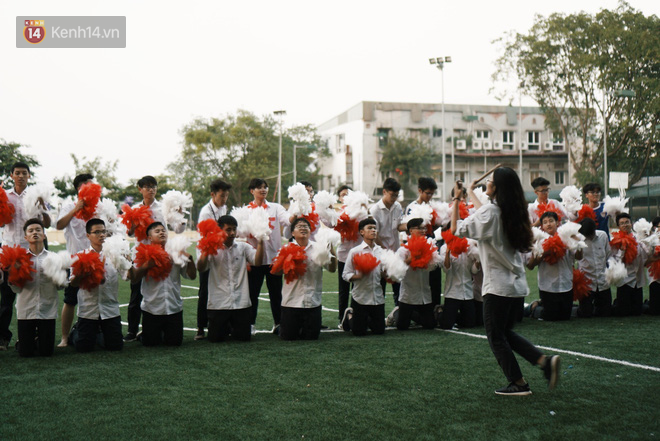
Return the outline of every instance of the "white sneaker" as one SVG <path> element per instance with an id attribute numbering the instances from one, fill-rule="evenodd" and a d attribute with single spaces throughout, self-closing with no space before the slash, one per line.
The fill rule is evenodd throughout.
<path id="1" fill-rule="evenodd" d="M 257 335 L 256 334 L 256 330 L 255 325 L 251 325 L 251 331 L 250 329 L 251 336 Z"/>
<path id="2" fill-rule="evenodd" d="M 396 326 L 398 320 L 398 316 L 399 306 L 395 306 L 395 307 L 391 312 L 386 318 L 385 321 L 385 325 L 388 327 L 392 327 Z"/>

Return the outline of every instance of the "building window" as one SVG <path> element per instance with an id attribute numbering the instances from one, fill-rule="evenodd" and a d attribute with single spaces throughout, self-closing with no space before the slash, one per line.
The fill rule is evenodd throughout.
<path id="1" fill-rule="evenodd" d="M 555 171 L 555 184 L 558 185 L 564 185 L 565 183 L 565 176 L 566 172 L 564 171 Z"/>
<path id="2" fill-rule="evenodd" d="M 528 133 L 527 131 L 528 143 L 528 150 L 533 151 L 539 151 L 540 149 L 540 132 L 538 131 L 529 131 Z"/>
<path id="3" fill-rule="evenodd" d="M 503 150 L 510 150 L 510 151 L 514 149 L 514 132 L 512 131 L 503 131 L 502 134 L 502 146 Z"/>
<path id="4" fill-rule="evenodd" d="M 466 179 L 466 172 L 464 171 L 455 171 L 454 183 L 456 180 L 460 180 L 463 182 L 467 182 Z"/>
<path id="5" fill-rule="evenodd" d="M 475 136 L 476 138 L 482 140 L 480 139 L 486 140 L 490 139 L 490 131 L 486 130 L 476 130 L 475 132 Z"/>
<path id="6" fill-rule="evenodd" d="M 537 178 L 541 177 L 542 175 L 541 171 L 536 171 L 530 170 L 530 181 L 532 181 L 536 179 Z"/>
<path id="7" fill-rule="evenodd" d="M 565 147 L 564 140 L 561 133 L 554 132 L 553 135 L 553 151 L 564 151 Z"/>
<path id="8" fill-rule="evenodd" d="M 433 136 L 434 138 L 438 138 L 442 137 L 442 128 L 433 127 Z"/>
<path id="9" fill-rule="evenodd" d="M 343 153 L 345 150 L 345 135 L 343 134 L 338 134 L 340 135 L 336 135 L 336 153 Z"/>
<path id="10" fill-rule="evenodd" d="M 387 145 L 389 133 L 390 129 L 386 128 L 379 128 L 376 136 L 378 137 L 379 141 L 379 147 L 383 148 Z"/>

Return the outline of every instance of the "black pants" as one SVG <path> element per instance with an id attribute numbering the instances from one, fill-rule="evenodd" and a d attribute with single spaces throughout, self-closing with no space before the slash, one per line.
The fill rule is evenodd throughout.
<path id="1" fill-rule="evenodd" d="M 442 270 L 440 266 L 434 270 L 429 272 L 429 283 L 431 291 L 432 301 L 433 306 L 439 305 L 441 304 L 442 284 Z"/>
<path id="2" fill-rule="evenodd" d="M 283 340 L 318 340 L 322 322 L 322 306 L 312 308 L 301 308 L 281 307 L 281 319 L 279 336 Z"/>
<path id="3" fill-rule="evenodd" d="M 399 299 L 398 301 L 400 290 L 400 283 L 392 283 L 393 297 L 394 302 L 395 306 L 399 306 Z M 381 285 L 383 292 L 383 296 L 385 297 L 387 285 L 387 279 L 383 277 L 381 280 Z"/>
<path id="4" fill-rule="evenodd" d="M 383 334 L 385 329 L 385 312 L 384 304 L 376 305 L 362 305 L 352 299 L 351 306 L 353 309 L 353 313 L 351 321 L 349 322 L 351 330 L 355 336 L 361 336 L 366 335 L 368 327 L 375 334 Z"/>
<path id="5" fill-rule="evenodd" d="M 634 316 L 641 315 L 643 307 L 643 288 L 639 287 L 633 288 L 628 285 L 624 285 L 617 288 L 617 294 L 616 303 L 612 311 L 614 316 Z"/>
<path id="6" fill-rule="evenodd" d="M 352 285 L 352 283 L 346 281 L 342 278 L 342 274 L 345 266 L 345 262 L 338 261 L 338 307 L 339 313 L 338 318 L 341 323 L 342 318 L 343 320 L 344 313 L 348 306 L 349 302 L 350 292 Z"/>
<path id="7" fill-rule="evenodd" d="M 269 295 L 271 311 L 275 325 L 280 325 L 281 307 L 283 279 L 281 275 L 277 276 L 270 273 L 271 265 L 263 265 L 261 266 L 252 266 L 248 274 L 248 278 L 250 297 L 252 304 L 252 314 L 251 323 L 255 324 L 258 311 L 259 294 L 265 277 Z"/>
<path id="8" fill-rule="evenodd" d="M 208 292 L 209 270 L 199 273 L 200 278 L 199 281 L 198 302 L 197 305 L 197 329 L 205 329 L 208 325 L 208 315 L 207 311 L 208 297 Z"/>
<path id="9" fill-rule="evenodd" d="M 480 327 L 484 325 L 483 312 L 483 301 L 472 300 L 474 301 L 475 309 L 475 325 Z"/>
<path id="10" fill-rule="evenodd" d="M 452 328 L 456 322 L 461 327 L 471 328 L 475 326 L 476 319 L 475 314 L 475 305 L 473 300 L 461 300 L 449 298 L 445 298 L 442 315 L 440 321 L 440 327 L 443 329 L 452 329 Z"/>
<path id="11" fill-rule="evenodd" d="M 578 311 L 578 317 L 584 318 L 588 318 L 593 316 L 598 317 L 607 317 L 611 315 L 612 311 L 612 301 L 611 290 L 608 288 L 607 290 L 599 291 L 590 291 L 587 297 L 580 300 Z"/>
<path id="12" fill-rule="evenodd" d="M 139 330 L 140 321 L 142 313 L 141 306 L 140 306 L 143 299 L 141 292 L 141 280 L 138 283 L 130 285 L 131 293 L 128 309 L 127 319 L 128 325 L 128 333 L 137 334 Z"/>
<path id="13" fill-rule="evenodd" d="M 649 308 L 648 313 L 654 315 L 660 315 L 660 282 L 655 281 L 650 284 L 649 289 Z"/>
<path id="14" fill-rule="evenodd" d="M 436 321 L 433 313 L 434 307 L 432 303 L 421 305 L 415 305 L 399 302 L 399 310 L 397 324 L 397 330 L 405 330 L 409 329 L 411 320 L 419 324 L 426 329 L 432 329 L 436 326 Z"/>
<path id="15" fill-rule="evenodd" d="M 102 337 L 99 342 L 106 350 L 115 351 L 120 351 L 123 347 L 121 316 L 102 320 L 100 319 L 93 320 L 91 319 L 79 318 L 77 324 L 77 333 L 73 340 L 75 347 L 78 352 L 89 352 L 93 351 L 100 335 Z"/>
<path id="16" fill-rule="evenodd" d="M 223 342 L 231 334 L 234 339 L 241 341 L 250 341 L 251 337 L 251 323 L 252 309 L 249 307 L 247 308 L 232 310 L 208 310 L 208 336 L 209 342 Z"/>
<path id="17" fill-rule="evenodd" d="M 513 352 L 516 352 L 533 365 L 536 365 L 543 353 L 530 342 L 512 330 L 524 301 L 524 297 L 506 297 L 489 294 L 483 296 L 484 322 L 489 344 L 495 357 L 509 382 L 514 382 L 524 377 Z"/>
<path id="18" fill-rule="evenodd" d="M 70 305 L 75 306 L 78 304 L 78 300 L 77 295 L 80 287 L 75 287 L 68 284 L 64 289 L 64 303 Z M 67 280 L 70 275 L 70 270 L 67 270 Z"/>
<path id="19" fill-rule="evenodd" d="M 20 357 L 32 357 L 37 351 L 40 356 L 50 356 L 54 353 L 55 339 L 55 328 L 56 320 L 52 319 L 42 320 L 37 319 L 33 320 L 17 320 L 18 340 L 18 349 Z"/>
<path id="20" fill-rule="evenodd" d="M 13 335 L 9 328 L 12 320 L 14 307 L 14 303 L 16 295 L 11 289 L 8 284 L 8 272 L 4 272 L 4 279 L 0 287 L 0 339 L 9 342 Z"/>
<path id="21" fill-rule="evenodd" d="M 143 321 L 142 344 L 145 346 L 155 346 L 163 343 L 168 346 L 181 346 L 183 338 L 183 312 L 167 315 L 153 315 L 143 310 Z"/>
<path id="22" fill-rule="evenodd" d="M 572 310 L 573 296 L 573 291 L 558 293 L 544 291 L 540 290 L 539 293 L 544 309 L 542 315 L 543 320 L 548 321 L 553 321 L 570 320 Z"/>

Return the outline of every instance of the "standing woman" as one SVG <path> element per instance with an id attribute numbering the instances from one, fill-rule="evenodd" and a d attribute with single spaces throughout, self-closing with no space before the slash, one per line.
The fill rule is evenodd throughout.
<path id="1" fill-rule="evenodd" d="M 483 269 L 483 306 L 484 322 L 488 340 L 494 355 L 510 384 L 494 392 L 499 395 L 529 395 L 532 391 L 523 376 L 515 356 L 514 351 L 532 364 L 540 366 L 551 390 L 557 385 L 560 361 L 559 356 L 546 356 L 530 342 L 512 330 L 516 319 L 516 312 L 522 309 L 524 298 L 529 293 L 522 253 L 530 250 L 533 237 L 526 203 L 520 181 L 515 171 L 507 167 L 501 167 L 494 170 L 493 179 L 488 181 L 486 194 L 493 200 L 492 204 L 482 205 L 474 194 L 478 181 L 473 181 L 469 189 L 469 195 L 477 211 L 459 224 L 458 202 L 453 205 L 451 228 L 455 235 L 477 240 Z M 462 195 L 462 182 L 456 181 L 453 195 Z"/>

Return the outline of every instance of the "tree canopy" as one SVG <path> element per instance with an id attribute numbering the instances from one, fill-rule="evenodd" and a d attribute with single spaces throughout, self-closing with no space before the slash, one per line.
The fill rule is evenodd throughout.
<path id="1" fill-rule="evenodd" d="M 22 152 L 21 149 L 26 148 L 28 146 L 13 142 L 8 142 L 3 139 L 0 139 L 0 181 L 2 182 L 3 188 L 10 188 L 13 186 L 13 182 L 9 178 L 12 165 L 17 162 L 24 162 L 30 167 L 31 173 L 34 176 L 34 168 L 38 167 L 40 164 L 36 157 Z"/>
<path id="2" fill-rule="evenodd" d="M 433 152 L 428 143 L 418 138 L 404 135 L 395 132 L 393 135 L 387 137 L 387 141 L 382 148 L 382 158 L 379 164 L 381 174 L 385 177 L 393 177 L 399 181 L 402 187 L 407 194 L 416 194 L 417 183 L 416 179 L 421 176 L 429 176 L 431 172 L 431 166 L 434 162 L 433 157 Z"/>

